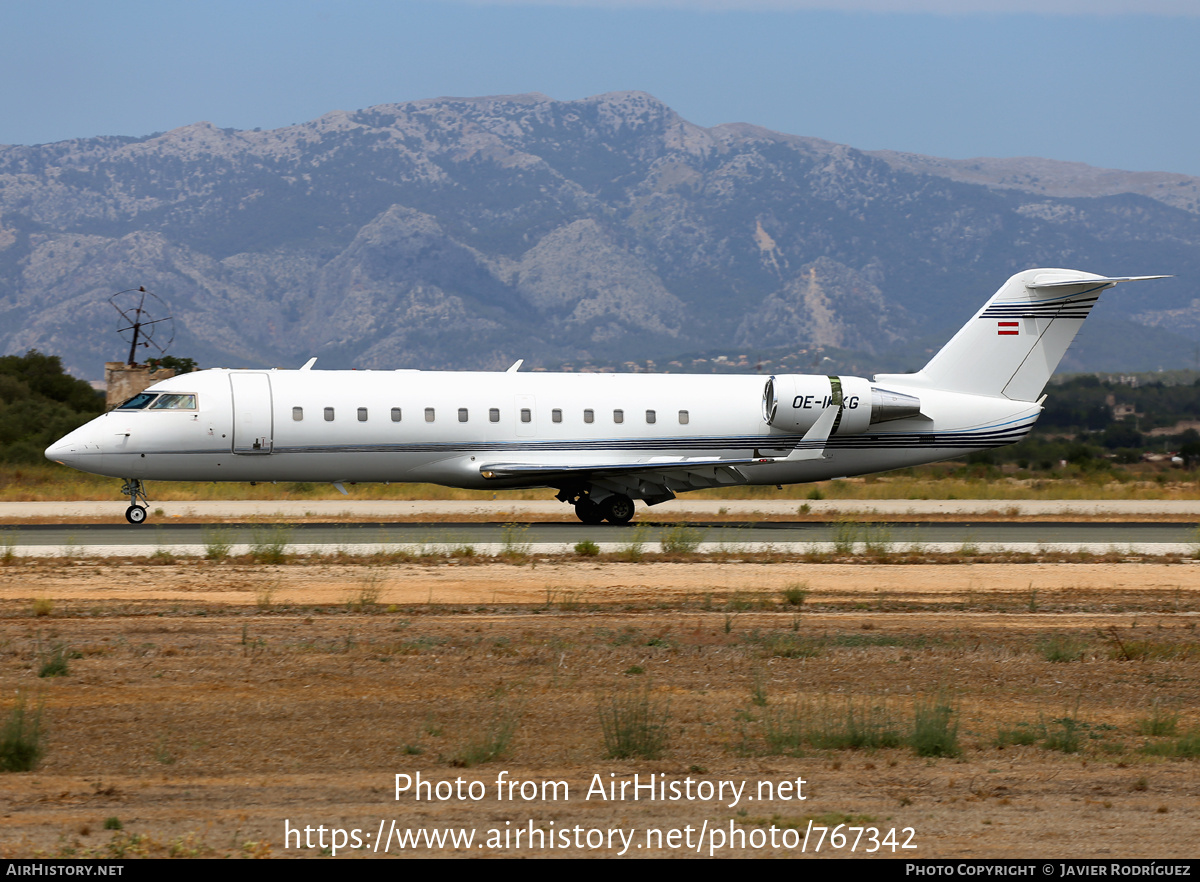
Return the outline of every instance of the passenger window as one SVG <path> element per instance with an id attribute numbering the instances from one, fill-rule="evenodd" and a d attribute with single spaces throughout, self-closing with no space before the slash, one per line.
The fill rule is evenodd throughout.
<path id="1" fill-rule="evenodd" d="M 656 411 L 652 410 L 646 410 L 646 422 L 649 424 L 656 424 Z"/>
<path id="2" fill-rule="evenodd" d="M 366 422 L 368 419 L 368 409 L 363 407 L 357 408 L 357 417 L 358 421 L 362 422 Z"/>
<path id="3" fill-rule="evenodd" d="M 590 424 L 594 422 L 594 411 L 591 409 L 584 409 L 584 423 Z"/>
<path id="4" fill-rule="evenodd" d="M 687 425 L 689 422 L 689 412 L 686 410 L 680 410 L 678 413 L 678 420 L 681 425 Z"/>
<path id="5" fill-rule="evenodd" d="M 458 421 L 462 423 L 468 422 L 468 408 L 458 408 Z"/>
<path id="6" fill-rule="evenodd" d="M 530 423 L 532 419 L 531 409 L 525 408 L 520 409 L 520 419 L 522 423 Z"/>
<path id="7" fill-rule="evenodd" d="M 303 420 L 303 407 L 292 407 L 292 416 L 293 420 L 298 422 Z"/>
<path id="8" fill-rule="evenodd" d="M 617 409 L 613 411 L 613 417 L 614 423 L 620 424 L 623 423 L 624 417 L 624 413 L 622 409 Z"/>
<path id="9" fill-rule="evenodd" d="M 557 423 L 562 423 L 562 409 L 552 409 L 552 422 Z"/>
<path id="10" fill-rule="evenodd" d="M 393 407 L 391 410 L 391 421 L 396 422 L 401 422 L 401 408 L 397 407 Z"/>
<path id="11" fill-rule="evenodd" d="M 431 408 L 425 408 L 424 415 L 425 413 L 425 421 L 430 423 L 434 422 L 435 418 L 435 409 L 430 407 Z"/>
<path id="12" fill-rule="evenodd" d="M 500 412 L 498 408 L 490 408 L 489 411 L 489 421 L 493 423 L 499 422 L 500 418 Z"/>
<path id="13" fill-rule="evenodd" d="M 333 421 L 335 416 L 335 412 L 333 407 L 324 407 L 324 421 Z"/>

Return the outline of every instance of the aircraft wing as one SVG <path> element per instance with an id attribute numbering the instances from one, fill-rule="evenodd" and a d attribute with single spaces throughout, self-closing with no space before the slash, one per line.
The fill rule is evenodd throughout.
<path id="1" fill-rule="evenodd" d="M 699 457 L 651 457 L 641 461 L 571 463 L 543 462 L 488 463 L 480 466 L 480 474 L 486 479 L 519 478 L 545 481 L 589 479 L 638 480 L 686 489 L 717 484 L 742 483 L 745 479 L 738 469 L 776 463 L 788 463 L 823 458 L 825 447 L 840 408 L 828 406 L 790 453 L 783 457 L 755 456 L 747 458 Z M 771 439 L 763 436 L 764 448 Z"/>
<path id="2" fill-rule="evenodd" d="M 749 458 L 732 458 L 706 457 L 690 458 L 657 457 L 637 462 L 600 462 L 573 464 L 553 463 L 498 463 L 486 464 L 480 467 L 481 476 L 488 479 L 511 478 L 536 478 L 549 480 L 555 478 L 604 477 L 645 473 L 657 473 L 755 465 L 781 461 L 782 458 L 767 457 Z"/>

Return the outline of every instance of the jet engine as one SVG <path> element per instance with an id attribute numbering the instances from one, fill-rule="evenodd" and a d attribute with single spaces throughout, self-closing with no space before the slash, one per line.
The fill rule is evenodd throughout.
<path id="1" fill-rule="evenodd" d="M 772 427 L 786 432 L 806 433 L 827 407 L 839 407 L 839 416 L 835 421 L 833 434 L 846 435 L 865 432 L 873 424 L 921 416 L 921 403 L 917 397 L 876 387 L 866 378 L 810 375 L 778 375 L 769 378 L 764 389 L 762 408 L 763 418 Z"/>

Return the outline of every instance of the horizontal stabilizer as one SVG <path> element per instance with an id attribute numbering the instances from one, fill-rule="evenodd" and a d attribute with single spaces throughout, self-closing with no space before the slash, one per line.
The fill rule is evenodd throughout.
<path id="1" fill-rule="evenodd" d="M 1065 279 L 1056 278 L 1052 280 L 1041 281 L 1039 277 L 1026 284 L 1027 289 L 1043 289 L 1085 285 L 1113 285 L 1124 282 L 1150 280 L 1173 277 L 1168 275 L 1150 275 L 1148 276 L 1116 277 L 1083 276 L 1073 279 Z"/>

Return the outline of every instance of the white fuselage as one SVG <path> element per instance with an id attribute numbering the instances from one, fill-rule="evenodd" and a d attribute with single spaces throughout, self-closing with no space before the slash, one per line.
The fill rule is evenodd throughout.
<path id="1" fill-rule="evenodd" d="M 1028 401 L 902 386 L 903 376 L 888 376 L 886 390 L 920 397 L 919 415 L 872 424 L 853 415 L 862 395 L 870 395 L 870 381 L 844 377 L 843 416 L 819 458 L 780 462 L 802 440 L 804 430 L 829 403 L 830 377 L 796 377 L 779 408 L 792 411 L 771 425 L 764 416 L 764 377 L 731 375 L 601 374 L 287 370 L 247 371 L 219 369 L 181 375 L 152 386 L 147 393 L 185 393 L 195 397 L 192 409 L 114 409 L 75 431 L 46 451 L 49 458 L 88 472 L 144 480 L 372 482 L 427 482 L 472 489 L 560 485 L 544 475 L 484 477 L 489 463 L 585 469 L 591 464 L 640 463 L 664 469 L 712 460 L 764 457 L 763 463 L 737 469 L 726 483 L 786 484 L 902 468 L 1019 441 L 1029 430 L 1042 408 Z"/>

